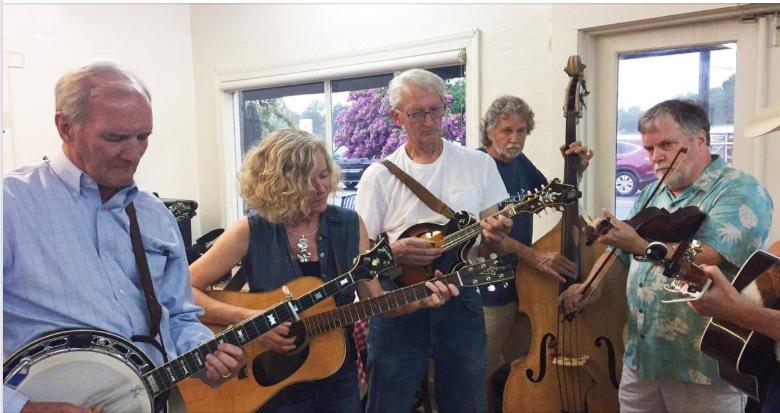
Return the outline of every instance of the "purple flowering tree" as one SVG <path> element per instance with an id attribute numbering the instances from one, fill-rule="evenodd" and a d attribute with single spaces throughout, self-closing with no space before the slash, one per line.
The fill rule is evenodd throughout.
<path id="1" fill-rule="evenodd" d="M 373 159 L 384 158 L 405 142 L 406 138 L 405 131 L 393 123 L 390 117 L 391 110 L 386 93 L 386 88 L 358 90 L 350 92 L 347 99 L 348 107 L 336 115 L 334 138 L 336 148 L 342 146 L 347 147 L 343 157 L 350 158 L 366 158 Z M 445 139 L 465 144 L 465 125 L 464 116 L 460 113 L 447 113 L 443 120 L 443 135 Z M 453 99 L 448 95 L 447 100 L 447 106 L 452 107 Z"/>

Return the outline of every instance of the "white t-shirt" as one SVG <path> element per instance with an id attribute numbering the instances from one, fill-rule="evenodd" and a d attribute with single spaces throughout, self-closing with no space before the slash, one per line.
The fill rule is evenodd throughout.
<path id="1" fill-rule="evenodd" d="M 489 155 L 483 152 L 466 148 L 443 139 L 443 152 L 435 162 L 428 164 L 419 164 L 410 159 L 403 145 L 386 158 L 412 177 L 452 209 L 457 212 L 463 210 L 478 220 L 481 212 L 506 199 L 508 194 L 494 161 Z M 381 233 L 387 232 L 392 243 L 410 226 L 420 223 L 430 223 L 443 224 L 447 222 L 447 218 L 429 208 L 383 165 L 377 162 L 369 166 L 364 173 L 359 183 L 355 202 L 357 211 L 364 221 L 370 238 L 376 240 Z"/>

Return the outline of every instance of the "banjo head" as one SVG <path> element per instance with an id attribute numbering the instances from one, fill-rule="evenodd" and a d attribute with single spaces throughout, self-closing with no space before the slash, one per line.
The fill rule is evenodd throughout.
<path id="1" fill-rule="evenodd" d="M 32 401 L 68 402 L 80 406 L 92 408 L 102 406 L 105 412 L 135 412 L 152 413 L 154 400 L 142 376 L 148 370 L 154 368 L 154 364 L 144 353 L 124 338 L 100 331 L 83 330 L 68 330 L 46 336 L 32 342 L 12 355 L 4 364 L 4 384 L 14 388 Z"/>

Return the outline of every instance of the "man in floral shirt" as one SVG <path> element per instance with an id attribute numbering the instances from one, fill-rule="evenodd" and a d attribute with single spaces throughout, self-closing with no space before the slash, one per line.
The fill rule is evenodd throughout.
<path id="1" fill-rule="evenodd" d="M 686 206 L 696 206 L 708 216 L 692 238 L 702 242 L 702 252 L 695 258 L 698 264 L 717 265 L 727 277 L 733 278 L 747 258 L 766 241 L 771 224 L 772 202 L 765 188 L 753 177 L 726 165 L 723 160 L 709 151 L 709 123 L 706 112 L 699 105 L 689 101 L 671 100 L 657 104 L 638 120 L 643 144 L 660 179 L 681 147 L 688 148 L 687 157 L 678 162 L 679 166 L 648 205 L 673 211 Z M 746 400 L 745 396 L 719 378 L 716 362 L 696 348 L 707 321 L 684 303 L 662 303 L 663 299 L 674 298 L 674 294 L 662 289 L 667 280 L 662 274 L 663 269 L 648 262 L 640 262 L 632 258 L 630 262 L 627 287 L 628 315 L 627 327 L 628 335 L 623 361 L 623 369 L 619 393 L 621 412 L 697 411 L 708 412 L 742 412 Z M 614 228 L 597 239 L 628 254 L 643 255 L 649 242 L 628 225 L 616 219 L 605 211 L 602 218 L 610 218 Z M 643 190 L 629 216 L 638 213 L 658 183 Z M 571 308 L 579 296 L 577 286 L 565 293 L 564 305 Z"/>

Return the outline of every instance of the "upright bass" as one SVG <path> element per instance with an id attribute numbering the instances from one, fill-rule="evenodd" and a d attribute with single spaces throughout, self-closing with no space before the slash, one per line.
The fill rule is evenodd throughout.
<path id="1" fill-rule="evenodd" d="M 623 349 L 622 333 L 626 320 L 626 306 L 625 291 L 627 269 L 613 256 L 605 263 L 604 245 L 597 243 L 586 245 L 583 233 L 579 230 L 580 220 L 577 204 L 566 207 L 558 225 L 532 245 L 536 251 L 557 251 L 577 265 L 575 277 L 562 285 L 555 279 L 524 263 L 518 264 L 516 285 L 519 299 L 519 310 L 527 314 L 532 326 L 529 354 L 513 362 L 504 392 L 503 405 L 505 412 L 617 412 L 619 408 L 617 394 Z M 572 284 L 583 281 L 592 267 L 611 272 L 604 277 L 611 281 L 602 286 L 601 299 L 576 314 L 568 315 L 556 305 L 558 296 Z M 583 75 L 584 66 L 576 55 L 569 58 L 565 71 L 570 77 L 564 109 L 566 121 L 566 146 L 576 141 L 576 125 L 582 114 L 583 98 L 587 92 Z M 577 186 L 577 156 L 573 154 L 565 158 L 564 184 Z"/>

